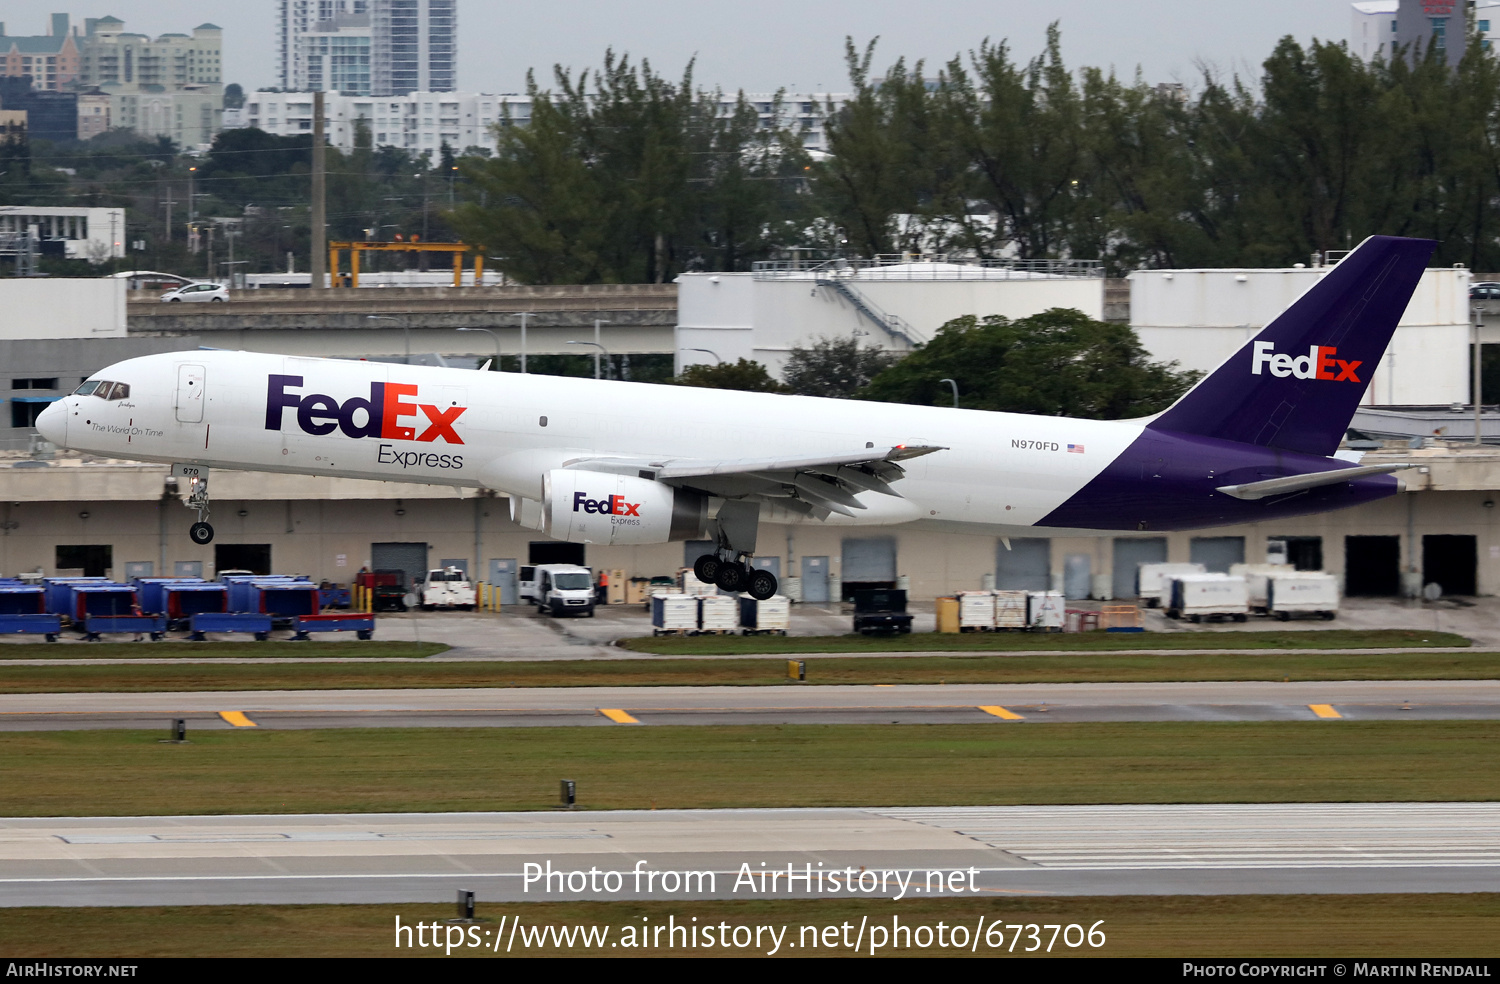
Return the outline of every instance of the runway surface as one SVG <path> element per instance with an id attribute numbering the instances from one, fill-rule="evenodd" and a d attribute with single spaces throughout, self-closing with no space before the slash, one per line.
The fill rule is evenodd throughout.
<path id="1" fill-rule="evenodd" d="M 1500 803 L 1020 807 L 180 817 L 0 819 L 0 906 L 285 903 L 451 902 L 457 889 L 476 891 L 480 902 L 652 898 L 880 897 L 950 895 L 1035 895 L 1443 892 L 1500 891 Z M 529 885 L 527 863 L 543 867 Z M 562 874 L 548 882 L 545 865 Z"/>
<path id="2" fill-rule="evenodd" d="M 1279 683 L 1245 682 L 971 685 L 935 686 L 614 687 L 36 694 L 0 695 L 0 731 L 164 727 L 170 718 L 186 718 L 190 728 L 259 728 L 617 726 L 818 723 L 967 723 L 1176 721 L 1411 720 L 1500 720 L 1500 681 L 1347 681 Z"/>

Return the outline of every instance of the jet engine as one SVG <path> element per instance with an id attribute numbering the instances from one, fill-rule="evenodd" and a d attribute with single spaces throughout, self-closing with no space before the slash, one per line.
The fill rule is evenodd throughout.
<path id="1" fill-rule="evenodd" d="M 627 475 L 556 468 L 545 475 L 543 507 L 545 529 L 553 538 L 573 542 L 607 544 L 644 544 L 701 538 L 706 524 L 708 497 L 651 480 Z"/>

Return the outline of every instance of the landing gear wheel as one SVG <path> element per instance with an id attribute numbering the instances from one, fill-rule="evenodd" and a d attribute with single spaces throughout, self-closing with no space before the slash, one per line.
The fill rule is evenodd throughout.
<path id="1" fill-rule="evenodd" d="M 191 525 L 189 533 L 192 541 L 196 544 L 201 545 L 205 545 L 211 542 L 214 536 L 214 531 L 212 526 L 206 522 L 196 522 Z"/>
<path id="2" fill-rule="evenodd" d="M 717 557 L 711 554 L 706 554 L 699 557 L 694 563 L 693 568 L 695 576 L 703 583 L 716 584 L 719 570 L 724 565 Z"/>
<path id="3" fill-rule="evenodd" d="M 733 593 L 743 590 L 749 578 L 749 569 L 735 563 L 721 563 L 719 567 L 716 578 L 714 582 L 720 589 Z"/>
<path id="4" fill-rule="evenodd" d="M 776 576 L 768 570 L 759 569 L 752 572 L 745 590 L 756 600 L 766 600 L 775 595 L 779 586 Z"/>

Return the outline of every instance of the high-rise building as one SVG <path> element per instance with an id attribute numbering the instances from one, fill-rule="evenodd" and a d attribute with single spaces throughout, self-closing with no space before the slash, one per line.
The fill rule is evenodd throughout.
<path id="1" fill-rule="evenodd" d="M 222 29 L 208 22 L 194 28 L 191 35 L 170 32 L 155 38 L 125 31 L 124 22 L 114 17 L 88 18 L 80 40 L 81 62 L 78 85 L 95 87 L 110 100 L 105 126 L 127 127 L 146 137 L 165 136 L 185 146 L 207 146 L 221 127 L 223 91 L 221 58 Z M 79 105 L 91 109 L 86 100 Z"/>
<path id="2" fill-rule="evenodd" d="M 0 23 L 0 75 L 10 77 L 31 76 L 34 88 L 46 91 L 60 91 L 78 79 L 80 57 L 79 46 L 69 29 L 69 14 L 51 14 L 48 34 L 33 36 L 6 36 L 4 23 Z"/>
<path id="3" fill-rule="evenodd" d="M 1450 66 L 1456 66 L 1465 53 L 1470 27 L 1477 28 L 1483 49 L 1489 50 L 1498 32 L 1491 30 L 1492 21 L 1500 28 L 1500 21 L 1491 17 L 1500 7 L 1492 0 L 1360 0 L 1351 4 L 1352 14 L 1350 50 L 1365 60 L 1381 57 L 1388 58 L 1398 48 L 1426 56 L 1430 50 Z"/>
<path id="4" fill-rule="evenodd" d="M 456 89 L 456 40 L 457 0 L 279 0 L 277 35 L 279 88 L 289 92 L 336 91 L 349 95 L 370 96 L 404 95 L 417 91 L 442 92 Z"/>

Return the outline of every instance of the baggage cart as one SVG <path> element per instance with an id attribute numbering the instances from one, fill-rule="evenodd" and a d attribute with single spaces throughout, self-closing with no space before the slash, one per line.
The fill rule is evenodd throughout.
<path id="1" fill-rule="evenodd" d="M 1204 564 L 1192 563 L 1144 563 L 1138 565 L 1136 592 L 1139 599 L 1148 607 L 1161 607 L 1166 596 L 1166 586 L 1163 580 L 1164 576 L 1180 574 L 1199 574 L 1207 572 Z"/>
<path id="2" fill-rule="evenodd" d="M 1248 587 L 1245 578 L 1218 573 L 1172 575 L 1168 578 L 1169 590 L 1164 604 L 1168 618 L 1185 618 L 1196 623 L 1204 620 L 1217 621 L 1227 619 L 1243 622 L 1247 620 L 1249 611 Z"/>
<path id="3" fill-rule="evenodd" d="M 743 635 L 772 634 L 786 635 L 789 628 L 790 598 L 777 594 L 768 599 L 759 600 L 744 594 L 738 599 L 740 612 L 739 617 Z"/>
<path id="4" fill-rule="evenodd" d="M 1336 618 L 1340 602 L 1338 582 L 1336 575 L 1320 572 L 1289 572 L 1274 575 L 1269 579 L 1267 613 L 1285 622 L 1295 615 L 1312 615 L 1328 620 Z"/>
<path id="5" fill-rule="evenodd" d="M 257 641 L 267 641 L 273 628 L 271 615 L 256 613 L 203 612 L 197 612 L 188 617 L 189 638 L 193 641 L 205 641 L 205 632 L 223 633 L 252 634 Z"/>
<path id="6" fill-rule="evenodd" d="M 316 613 L 308 615 L 298 615 L 293 618 L 294 641 L 308 641 L 311 632 L 327 632 L 354 631 L 359 640 L 367 640 L 371 638 L 375 627 L 373 613 Z"/>
<path id="7" fill-rule="evenodd" d="M 995 628 L 995 600 L 993 592 L 985 590 L 959 592 L 957 596 L 959 604 L 959 624 L 960 632 L 988 631 Z"/>
<path id="8" fill-rule="evenodd" d="M 696 630 L 698 626 L 698 597 L 679 593 L 659 593 L 652 596 L 652 615 L 653 635 L 674 634 L 685 634 Z"/>
<path id="9" fill-rule="evenodd" d="M 59 614 L 45 613 L 10 613 L 0 615 L 0 634 L 37 634 L 45 636 L 46 642 L 55 642 L 62 629 L 62 618 Z"/>
<path id="10" fill-rule="evenodd" d="M 102 634 L 132 633 L 149 636 L 152 641 L 157 641 L 164 637 L 166 630 L 166 617 L 162 615 L 97 615 L 89 614 L 74 625 L 82 624 L 86 641 L 98 641 Z"/>

